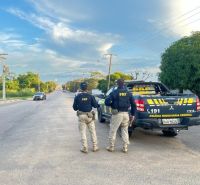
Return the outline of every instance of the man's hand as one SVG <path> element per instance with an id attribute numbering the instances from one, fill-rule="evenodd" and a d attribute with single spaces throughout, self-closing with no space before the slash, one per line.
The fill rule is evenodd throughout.
<path id="1" fill-rule="evenodd" d="M 128 126 L 132 126 L 133 123 L 135 119 L 135 116 L 130 115 L 129 119 L 130 125 Z"/>
<path id="2" fill-rule="evenodd" d="M 133 120 L 134 122 L 135 116 L 130 115 L 129 120 L 132 124 Z"/>

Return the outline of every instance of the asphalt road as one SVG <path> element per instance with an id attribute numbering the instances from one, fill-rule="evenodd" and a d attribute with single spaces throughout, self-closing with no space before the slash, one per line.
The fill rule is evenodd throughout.
<path id="1" fill-rule="evenodd" d="M 46 101 L 28 101 L 0 106 L 0 185 L 120 185 L 173 185 L 200 185 L 200 126 L 191 127 L 188 131 L 183 131 L 175 138 L 168 138 L 161 136 L 161 132 L 156 132 L 136 130 L 131 140 L 128 154 L 121 153 L 121 141 L 119 135 L 117 138 L 116 152 L 110 153 L 105 150 L 109 128 L 108 124 L 101 124 L 97 122 L 97 133 L 101 150 L 97 153 L 89 152 L 89 154 L 84 154 L 79 151 L 80 143 L 76 114 L 72 109 L 73 94 L 57 92 L 48 96 Z"/>

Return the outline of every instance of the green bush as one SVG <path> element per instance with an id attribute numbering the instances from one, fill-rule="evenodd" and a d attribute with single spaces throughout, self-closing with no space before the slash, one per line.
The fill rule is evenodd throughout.
<path id="1" fill-rule="evenodd" d="M 10 90 L 6 91 L 6 97 L 8 98 L 23 97 L 29 97 L 34 95 L 35 91 L 35 89 L 23 89 L 19 91 L 14 90 Z M 0 99 L 2 96 L 2 91 L 0 91 Z"/>

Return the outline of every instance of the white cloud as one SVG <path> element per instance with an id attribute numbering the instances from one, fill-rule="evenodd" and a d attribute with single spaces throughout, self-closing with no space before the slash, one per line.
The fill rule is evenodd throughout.
<path id="1" fill-rule="evenodd" d="M 149 18 L 148 17 L 147 22 L 151 23 L 155 23 L 158 22 L 154 19 Z"/>
<path id="2" fill-rule="evenodd" d="M 63 22 L 59 22 L 54 19 L 50 17 L 42 16 L 36 16 L 38 15 L 32 13 L 28 14 L 18 9 L 14 8 L 9 8 L 7 11 L 31 23 L 35 26 L 45 31 L 53 40 L 55 42 L 62 45 L 69 41 L 72 42 L 87 44 L 91 45 L 94 49 L 94 51 L 99 51 L 101 55 L 103 51 L 104 52 L 107 52 L 111 47 L 117 43 L 121 36 L 117 35 L 113 35 L 109 33 L 99 33 L 86 30 L 76 29 L 72 29 L 68 23 Z"/>
<path id="3" fill-rule="evenodd" d="M 21 41 L 21 36 L 13 33 L 11 32 L 0 32 L 0 42 L 2 43 L 1 47 L 4 48 L 5 51 L 5 48 L 14 48 L 19 49 L 27 45 L 25 43 L 22 39 Z"/>
<path id="4" fill-rule="evenodd" d="M 8 12 L 12 14 L 17 16 L 18 17 L 31 23 L 35 26 L 40 28 L 41 29 L 48 31 L 49 29 L 53 29 L 51 28 L 56 24 L 48 18 L 46 17 L 37 16 L 37 15 L 33 13 L 29 14 L 26 13 L 16 8 L 8 8 L 7 11 Z"/>
<path id="5" fill-rule="evenodd" d="M 20 36 L 16 34 L 8 32 L 0 32 L 0 34 L 1 38 L 0 36 L 1 41 L 6 41 L 10 39 L 15 39 L 20 38 Z"/>
<path id="6" fill-rule="evenodd" d="M 48 49 L 37 43 L 41 39 L 36 39 L 36 43 L 32 44 L 27 43 L 21 40 L 19 36 L 11 33 L 6 34 L 1 32 L 0 35 L 1 41 L 6 41 L 4 48 L 0 48 L 0 51 L 4 53 L 5 52 L 9 54 L 7 57 L 6 63 L 8 64 L 12 72 L 17 73 L 21 73 L 29 71 L 39 72 L 44 80 L 49 80 L 49 79 L 53 80 L 56 76 L 56 75 L 64 81 L 66 81 L 76 76 L 75 75 L 70 78 L 70 74 L 76 72 L 77 76 L 83 72 L 89 71 L 94 66 L 93 61 L 83 60 L 74 57 L 72 58 L 62 55 L 54 50 Z M 23 46 L 21 47 L 17 44 L 22 42 Z M 88 69 L 84 68 L 88 65 Z"/>
<path id="7" fill-rule="evenodd" d="M 44 15 L 58 20 L 59 21 L 67 23 L 71 22 L 71 20 L 75 21 L 80 20 L 84 20 L 91 19 L 91 16 L 89 16 L 92 10 L 88 7 L 86 3 L 79 3 L 76 1 L 72 1 L 58 0 L 54 1 L 44 0 L 37 1 L 33 0 L 28 0 L 35 8 L 37 12 Z"/>
<path id="8" fill-rule="evenodd" d="M 54 50 L 49 49 L 42 47 L 39 43 L 35 42 L 37 43 L 30 45 L 25 42 L 26 46 L 19 50 L 15 50 L 15 46 L 10 46 L 7 50 L 9 54 L 7 61 L 10 67 L 12 72 L 18 73 L 30 71 L 36 72 L 40 73 L 43 80 L 52 80 L 55 78 L 62 82 L 64 82 L 71 79 L 80 77 L 84 74 L 91 72 L 89 71 L 94 71 L 99 70 L 107 73 L 107 60 L 100 61 L 89 59 L 91 60 L 85 59 L 81 59 L 78 57 L 72 57 L 72 58 L 62 55 Z M 115 68 L 115 61 L 121 63 L 119 67 L 120 71 L 129 73 L 134 70 L 148 70 L 152 73 L 156 74 L 158 66 L 152 67 L 148 67 L 154 64 L 150 62 L 155 60 L 152 58 L 144 57 L 140 57 L 130 58 L 126 59 L 120 58 L 121 59 L 113 58 L 113 67 L 112 65 L 113 72 L 119 70 Z M 102 52 L 110 48 L 112 46 L 106 45 L 102 48 Z M 147 61 L 140 65 L 142 66 L 137 66 L 141 61 Z M 149 63 L 149 65 L 145 68 L 143 67 Z M 41 39 L 35 39 L 39 41 Z M 9 52 L 10 50 L 15 52 Z"/>
<path id="9" fill-rule="evenodd" d="M 99 50 L 102 55 L 105 54 L 107 54 L 110 49 L 112 48 L 113 44 L 114 43 L 105 43 L 107 44 L 102 44 L 104 45 L 100 46 Z"/>
<path id="10" fill-rule="evenodd" d="M 81 23 L 76 20 L 86 21 L 92 17 L 89 11 L 84 11 L 88 9 L 83 7 L 83 11 L 77 11 L 79 8 L 74 5 L 79 3 L 72 2 L 72 5 L 66 6 L 67 2 L 63 0 L 52 1 L 46 0 L 37 1 L 31 0 L 27 0 L 35 6 L 36 10 L 33 12 L 27 12 L 14 8 L 9 8 L 7 11 L 28 22 L 40 29 L 44 31 L 43 38 L 35 38 L 35 43 L 31 44 L 24 42 L 22 38 L 12 38 L 8 39 L 6 45 L 12 46 L 8 49 L 14 51 L 15 51 L 9 61 L 13 66 L 16 61 L 16 65 L 23 66 L 24 70 L 30 70 L 37 71 L 51 79 L 51 75 L 55 77 L 56 75 L 69 78 L 67 75 L 77 76 L 83 72 L 87 72 L 95 70 L 106 71 L 107 73 L 107 61 L 97 62 L 102 56 L 104 54 L 112 51 L 112 48 L 122 39 L 119 35 L 108 33 L 101 33 L 97 31 L 84 28 L 84 29 L 78 24 L 80 26 L 73 26 L 77 23 Z M 149 58 L 141 57 L 134 57 L 131 64 L 131 60 L 123 59 L 118 63 L 114 57 L 113 62 L 113 71 L 118 70 L 126 72 L 131 69 L 134 69 L 135 65 L 140 70 L 147 64 L 149 70 L 155 70 L 154 66 L 151 69 L 149 64 L 148 66 Z M 23 42 L 24 46 L 21 45 L 21 51 L 19 51 L 17 45 L 11 45 L 14 41 L 18 41 L 19 46 Z M 148 19 L 149 23 L 155 24 L 155 19 Z M 119 66 L 115 69 L 115 64 Z M 73 8 L 69 7 L 73 5 Z"/>
<path id="11" fill-rule="evenodd" d="M 81 30 L 77 29 L 77 30 L 72 29 L 67 25 L 60 22 L 56 24 L 55 24 L 52 29 L 52 35 L 55 40 L 59 42 L 60 41 L 71 40 L 77 42 L 88 43 L 95 42 L 93 43 L 103 42 L 105 40 L 104 37 L 107 37 L 102 34 L 102 36 L 92 32 L 88 31 Z"/>

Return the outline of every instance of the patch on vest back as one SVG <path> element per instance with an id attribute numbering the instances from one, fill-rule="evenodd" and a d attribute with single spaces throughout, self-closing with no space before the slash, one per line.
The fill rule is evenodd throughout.
<path id="1" fill-rule="evenodd" d="M 118 109 L 125 108 L 123 109 L 128 109 L 130 106 L 129 94 L 128 94 L 127 90 L 123 89 L 121 90 L 119 90 L 118 95 Z"/>
<path id="2" fill-rule="evenodd" d="M 88 101 L 88 98 L 82 98 L 82 101 Z"/>

